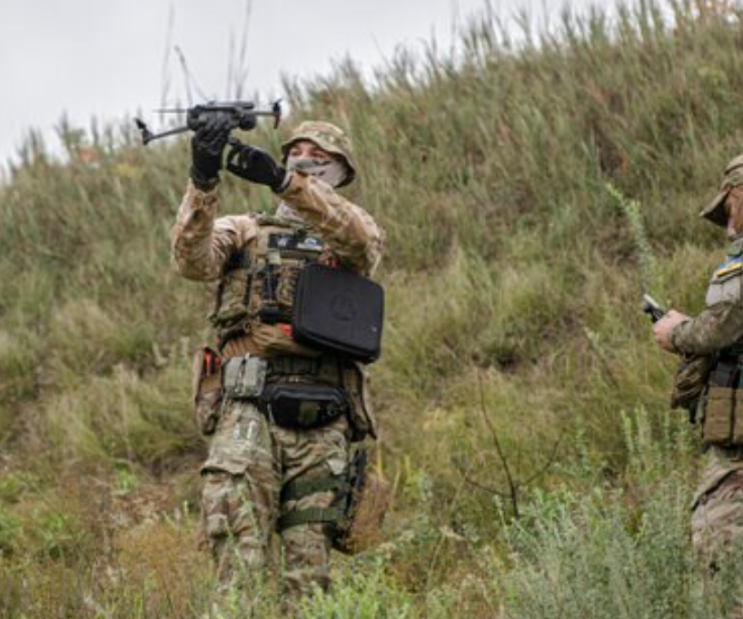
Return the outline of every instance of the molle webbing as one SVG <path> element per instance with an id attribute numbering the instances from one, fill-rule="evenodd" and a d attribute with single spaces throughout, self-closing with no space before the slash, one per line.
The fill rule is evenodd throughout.
<path id="1" fill-rule="evenodd" d="M 321 368 L 323 360 L 319 358 L 308 358 L 292 356 L 282 356 L 268 359 L 268 373 L 274 375 L 314 375 L 318 374 Z"/>
<path id="2" fill-rule="evenodd" d="M 317 523 L 330 524 L 334 525 L 340 522 L 345 516 L 345 510 L 340 506 L 325 508 L 310 508 L 303 510 L 292 511 L 285 514 L 279 518 L 277 527 L 280 532 L 292 527 L 305 524 Z"/>
<path id="3" fill-rule="evenodd" d="M 280 355 L 266 358 L 268 365 L 268 376 L 310 376 L 319 381 L 328 384 L 343 385 L 343 361 L 332 355 L 324 355 L 316 357 L 304 357 L 296 355 Z M 255 347 L 249 337 L 242 337 L 229 340 L 221 348 L 222 356 L 226 359 L 248 355 L 248 354 L 262 356 L 261 351 Z"/>
<path id="4" fill-rule="evenodd" d="M 302 347 L 294 342 L 289 327 L 292 321 L 296 283 L 300 273 L 306 265 L 316 262 L 326 253 L 321 238 L 311 234 L 303 225 L 276 218 L 262 217 L 257 220 L 258 230 L 255 238 L 230 256 L 224 265 L 217 292 L 215 306 L 210 318 L 219 338 L 219 348 L 224 350 L 228 356 L 237 356 L 242 353 L 228 345 L 231 341 L 252 333 L 258 333 L 257 340 L 263 342 L 258 350 L 247 350 L 243 353 L 264 354 L 267 348 L 277 352 L 303 354 L 298 350 L 291 350 Z"/>
<path id="5" fill-rule="evenodd" d="M 337 492 L 343 489 L 348 490 L 348 483 L 345 475 L 328 475 L 322 477 L 306 480 L 296 480 L 285 484 L 281 491 L 281 502 L 290 501 L 297 501 L 307 496 L 321 492 L 326 492 L 330 491 Z"/>
<path id="6" fill-rule="evenodd" d="M 341 360 L 331 355 L 327 355 L 314 358 L 288 355 L 268 358 L 268 371 L 269 381 L 274 377 L 288 376 L 309 377 L 319 383 L 341 386 L 343 385 L 343 369 Z"/>
<path id="7" fill-rule="evenodd" d="M 290 320 L 290 316 L 282 316 L 278 306 L 277 293 L 277 289 L 279 282 L 279 274 L 275 265 L 269 262 L 263 268 L 263 281 L 261 295 L 262 304 L 259 310 L 258 314 L 263 322 L 267 324 L 275 324 L 278 322 L 283 322 L 288 323 Z"/>

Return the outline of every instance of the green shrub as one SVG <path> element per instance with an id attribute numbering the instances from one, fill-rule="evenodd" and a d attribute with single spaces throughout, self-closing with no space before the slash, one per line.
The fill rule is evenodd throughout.
<path id="1" fill-rule="evenodd" d="M 387 289 L 388 313 L 382 362 L 370 370 L 380 420 L 383 460 L 399 491 L 388 526 L 390 540 L 373 556 L 384 560 L 380 569 L 349 576 L 354 564 L 343 564 L 337 597 L 317 597 L 306 613 L 349 614 L 354 597 L 365 614 L 444 616 L 465 609 L 473 616 L 540 616 L 716 616 L 725 605 L 726 573 L 711 582 L 694 565 L 686 539 L 686 506 L 694 466 L 682 420 L 650 419 L 641 412 L 665 410 L 675 359 L 658 351 L 638 307 L 642 282 L 666 304 L 693 313 L 701 308 L 704 283 L 724 244 L 718 231 L 697 221 L 696 212 L 714 193 L 722 167 L 743 142 L 743 78 L 739 14 L 716 3 L 674 1 L 623 6 L 612 21 L 600 9 L 580 18 L 566 14 L 547 32 L 532 31 L 516 42 L 485 12 L 463 29 L 458 53 L 441 53 L 432 45 L 421 55 L 402 50 L 369 82 L 352 62 L 343 62 L 330 76 L 286 84 L 294 121 L 317 116 L 346 124 L 355 141 L 361 181 L 347 195 L 367 208 L 387 231 L 386 252 L 378 276 Z M 183 540 L 171 529 L 133 534 L 128 559 L 152 558 L 152 569 L 140 580 L 115 579 L 108 569 L 124 556 L 71 550 L 80 528 L 97 531 L 86 543 L 104 549 L 113 522 L 128 522 L 140 501 L 162 516 L 158 490 L 178 494 L 179 479 L 195 473 L 204 449 L 190 410 L 189 360 L 194 348 L 213 337 L 205 326 L 212 290 L 176 277 L 169 263 L 169 230 L 185 186 L 189 153 L 187 138 L 143 149 L 129 126 L 88 132 L 61 124 L 68 160 L 59 161 L 32 139 L 0 194 L 0 429 L 1 455 L 0 564 L 1 609 L 9 616 L 41 616 L 53 607 L 60 616 L 187 616 L 205 611 L 210 583 L 203 572 L 179 571 L 182 587 L 160 586 L 167 570 L 154 558 L 171 554 Z M 495 491 L 506 483 L 480 410 L 478 386 L 482 377 L 490 419 L 519 479 L 534 479 L 522 489 L 520 523 Z M 44 491 L 58 484 L 61 471 L 100 493 L 100 515 L 43 504 Z M 221 213 L 269 210 L 276 200 L 271 193 L 226 175 L 220 187 Z M 248 139 L 275 152 L 289 128 L 259 129 Z M 33 493 L 15 483 L 19 469 L 40 480 Z M 472 465 L 480 490 L 464 479 L 456 464 Z M 560 437 L 553 463 L 537 476 Z"/>

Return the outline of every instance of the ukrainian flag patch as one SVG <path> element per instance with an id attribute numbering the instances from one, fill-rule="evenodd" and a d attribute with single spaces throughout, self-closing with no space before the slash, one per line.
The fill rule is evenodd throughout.
<path id="1" fill-rule="evenodd" d="M 714 274 L 715 278 L 719 278 L 736 272 L 743 271 L 743 257 L 739 257 L 730 259 L 720 264 Z"/>

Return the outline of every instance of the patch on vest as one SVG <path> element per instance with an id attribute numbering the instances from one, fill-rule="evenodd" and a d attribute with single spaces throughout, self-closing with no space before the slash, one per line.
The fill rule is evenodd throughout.
<path id="1" fill-rule="evenodd" d="M 738 302 L 741 298 L 741 289 L 743 281 L 743 258 L 732 258 L 720 264 L 714 273 L 706 297 L 706 306 L 710 307 L 722 302 Z"/>
<path id="2" fill-rule="evenodd" d="M 269 235 L 268 246 L 271 249 L 316 252 L 322 252 L 324 248 L 323 242 L 318 237 L 296 233 L 272 233 Z"/>
<path id="3" fill-rule="evenodd" d="M 719 265 L 714 274 L 714 278 L 717 279 L 736 273 L 743 271 L 743 257 L 737 257 L 726 261 Z"/>

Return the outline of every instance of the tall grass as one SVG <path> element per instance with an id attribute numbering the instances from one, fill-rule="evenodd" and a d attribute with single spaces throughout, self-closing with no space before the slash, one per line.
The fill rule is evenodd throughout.
<path id="1" fill-rule="evenodd" d="M 640 409 L 632 418 L 626 417 L 625 438 L 633 459 L 620 490 L 599 482 L 589 491 L 563 488 L 548 495 L 543 493 L 530 505 L 525 524 L 510 529 L 508 540 L 514 562 L 498 582 L 504 605 L 503 617 L 526 619 L 549 616 L 658 618 L 663 617 L 727 617 L 740 591 L 740 552 L 729 556 L 719 572 L 713 576 L 700 567 L 689 546 L 690 460 L 691 452 L 687 434 L 676 425 L 664 425 L 664 441 L 653 440 L 648 414 Z"/>
<path id="2" fill-rule="evenodd" d="M 714 193 L 722 168 L 743 144 L 743 32 L 738 14 L 707 2 L 676 1 L 623 6 L 613 21 L 597 10 L 582 18 L 567 15 L 549 31 L 515 43 L 486 14 L 472 22 L 456 55 L 398 53 L 370 84 L 350 61 L 317 81 L 286 83 L 295 118 L 326 117 L 350 128 L 362 174 L 348 195 L 368 209 L 388 232 L 380 278 L 388 291 L 388 307 L 383 360 L 371 370 L 375 401 L 381 418 L 383 458 L 398 490 L 382 567 L 376 581 L 345 581 L 350 591 L 388 589 L 392 618 L 459 607 L 474 616 L 535 616 L 571 608 L 574 616 L 601 617 L 600 604 L 621 613 L 641 612 L 634 601 L 600 588 L 607 582 L 655 593 L 681 580 L 690 584 L 678 603 L 661 594 L 652 616 L 673 616 L 681 604 L 693 617 L 701 575 L 691 576 L 683 509 L 693 460 L 685 460 L 679 483 L 629 474 L 639 457 L 625 441 L 621 410 L 649 410 L 648 433 L 658 444 L 674 360 L 657 352 L 637 304 L 649 271 L 663 301 L 691 313 L 699 309 L 705 280 L 723 240 L 695 214 Z M 174 616 L 206 608 L 204 572 L 187 571 L 172 595 L 192 601 L 192 609 L 176 611 L 139 581 L 107 580 L 101 575 L 124 558 L 111 541 L 148 518 L 162 524 L 143 530 L 134 556 L 156 558 L 161 539 L 174 540 L 193 524 L 198 484 L 196 468 L 203 449 L 189 407 L 188 356 L 209 334 L 205 320 L 211 293 L 175 276 L 169 266 L 168 232 L 186 182 L 188 141 L 142 148 L 128 125 L 89 132 L 61 125 L 68 160 L 61 164 L 31 141 L 0 197 L 0 578 L 11 594 L 3 599 L 7 616 L 47 616 L 24 600 L 58 582 L 76 616 L 115 616 L 137 598 L 140 616 Z M 523 491 L 527 517 L 517 524 L 497 492 L 505 482 L 478 399 L 483 379 L 488 422 L 497 430 L 513 472 L 520 480 L 534 477 L 561 436 L 554 464 Z M 223 213 L 268 209 L 274 198 L 267 192 L 227 176 L 220 187 Z M 526 600 L 528 591 L 556 582 L 569 588 L 596 570 L 595 601 Z M 243 137 L 275 152 L 286 129 L 260 129 Z M 591 470 L 607 487 L 582 501 L 585 483 L 575 467 Z M 318 616 L 347 612 L 339 601 L 319 600 L 311 611 Z M 170 530 L 161 518 L 185 507 L 187 516 Z M 651 562 L 656 555 L 675 561 L 672 575 Z M 628 507 L 627 501 L 653 487 L 659 492 Z M 79 488 L 79 503 L 53 494 Z M 627 562 L 638 570 L 631 578 L 619 570 Z M 629 221 L 627 204 L 643 205 Z M 600 558 L 615 551 L 616 561 L 606 566 Z M 153 504 L 154 516 L 137 510 Z"/>

